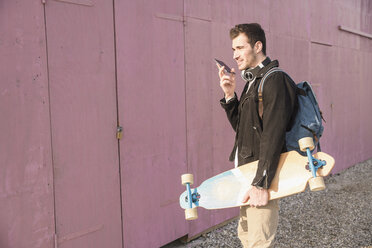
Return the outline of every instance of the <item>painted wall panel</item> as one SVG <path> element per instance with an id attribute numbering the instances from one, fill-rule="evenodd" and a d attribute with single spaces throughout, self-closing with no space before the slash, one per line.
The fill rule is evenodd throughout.
<path id="1" fill-rule="evenodd" d="M 372 117 L 371 113 L 372 99 L 371 95 L 372 89 L 371 79 L 372 77 L 372 72 L 370 66 L 372 63 L 372 52 L 366 53 L 362 52 L 360 59 L 361 69 L 362 72 L 360 76 L 360 91 L 358 92 L 358 96 L 361 116 L 361 120 L 358 122 L 360 126 L 360 134 L 361 132 L 360 138 L 362 142 L 361 149 L 362 156 L 358 160 L 362 161 L 367 159 L 371 157 L 372 147 Z"/>
<path id="2" fill-rule="evenodd" d="M 180 183 L 180 175 L 186 172 L 194 173 L 196 186 L 208 178 L 234 166 L 228 159 L 233 143 L 234 133 L 218 101 L 223 97 L 213 58 L 219 58 L 235 69 L 228 32 L 236 23 L 255 22 L 261 23 L 267 34 L 267 49 L 269 57 L 279 60 L 282 68 L 290 74 L 296 82 L 307 80 L 312 83 L 326 120 L 322 148 L 336 158 L 335 173 L 372 156 L 371 80 L 372 48 L 371 39 L 339 30 L 337 25 L 344 25 L 363 32 L 372 33 L 372 6 L 370 1 L 295 0 L 265 1 L 244 0 L 228 1 L 222 0 L 128 1 L 46 0 L 46 20 L 42 1 L 33 1 L 26 4 L 15 1 L 1 1 L 0 6 L 0 72 L 4 79 L 0 83 L 0 115 L 4 118 L 0 125 L 0 156 L 2 163 L 0 177 L 0 247 L 52 247 L 55 229 L 59 247 L 158 247 L 185 235 L 192 236 L 239 213 L 236 209 L 210 211 L 199 209 L 199 221 L 185 222 L 183 210 L 178 207 L 178 196 L 185 189 Z M 118 143 L 115 132 L 118 120 L 124 130 L 123 139 Z M 237 93 L 241 91 L 245 83 L 238 77 Z M 48 93 L 48 68 L 50 89 Z"/>
<path id="3" fill-rule="evenodd" d="M 0 108 L 0 212 L 0 248 L 24 248 L 33 247 L 48 248 L 53 246 L 54 229 L 53 188 L 51 154 L 48 88 L 43 8 L 42 4 L 36 1 L 0 1 Z"/>
<path id="4" fill-rule="evenodd" d="M 46 12 L 50 85 L 52 135 L 55 190 L 56 229 L 58 241 L 58 247 L 122 247 L 122 242 L 118 145 L 116 137 L 117 110 L 116 101 L 113 8 L 112 3 L 95 1 L 92 6 L 56 1 L 47 1 Z"/>
<path id="5" fill-rule="evenodd" d="M 211 86 L 212 83 L 209 71 L 212 58 L 210 48 L 211 38 L 210 22 L 191 18 L 187 18 L 185 34 L 186 72 L 186 94 L 187 126 L 187 135 L 188 165 L 191 172 L 195 174 L 195 185 L 199 185 L 205 180 L 214 174 L 213 165 L 212 140 L 213 134 L 212 111 L 212 104 L 217 104 L 211 99 L 212 95 Z M 199 221 L 190 222 L 189 229 L 190 237 L 204 230 L 213 224 L 212 216 L 210 211 L 201 210 L 199 213 Z"/>
<path id="6" fill-rule="evenodd" d="M 160 1 L 144 3 L 137 1 L 124 2 L 115 1 L 115 11 L 117 47 L 117 54 L 119 118 L 124 131 L 123 138 L 120 142 L 120 150 L 122 178 L 123 218 L 124 223 L 123 227 L 124 247 L 158 247 L 187 234 L 187 224 L 184 218 L 184 214 L 178 203 L 179 194 L 184 190 L 180 180 L 180 175 L 187 172 L 185 95 L 184 48 L 183 19 L 183 1 Z"/>
<path id="7" fill-rule="evenodd" d="M 184 14 L 186 17 L 190 17 L 196 19 L 207 21 L 211 21 L 212 15 L 212 8 L 211 8 L 213 0 L 201 0 L 197 1 L 191 0 L 184 0 Z"/>
<path id="8" fill-rule="evenodd" d="M 332 118 L 334 128 L 333 133 L 334 142 L 330 148 L 330 152 L 332 151 L 334 156 L 339 159 L 335 171 L 339 171 L 348 167 L 348 165 L 353 164 L 361 160 L 365 155 L 362 154 L 360 148 L 361 144 L 360 139 L 364 134 L 360 133 L 359 123 L 368 120 L 369 117 L 360 113 L 361 107 L 359 102 L 360 82 L 361 65 L 358 58 L 358 53 L 352 49 L 338 48 L 336 46 L 334 56 L 336 63 L 333 71 L 332 90 Z M 355 144 L 352 146 L 349 144 Z"/>
<path id="9" fill-rule="evenodd" d="M 279 35 L 275 33 L 269 33 L 267 36 L 267 54 L 272 60 L 279 59 L 279 66 L 289 74 L 296 83 L 303 81 L 308 81 L 310 76 L 309 69 L 311 67 L 309 59 L 310 57 L 310 42 L 306 40 L 288 37 L 288 36 Z"/>
<path id="10" fill-rule="evenodd" d="M 336 49 L 332 47 L 315 43 L 311 43 L 311 55 L 311 59 L 309 71 L 311 76 L 307 79 L 312 85 L 314 91 L 317 97 L 321 111 L 323 112 L 323 116 L 326 121 L 323 124 L 325 128 L 321 142 L 321 146 L 322 150 L 333 155 L 337 150 L 335 146 L 337 144 L 335 135 L 336 135 L 335 129 L 337 124 L 337 119 L 335 115 L 335 105 L 334 98 L 337 93 L 339 86 L 334 84 L 334 73 L 338 67 L 337 66 L 333 66 L 335 57 Z M 339 108 L 338 103 L 336 108 Z M 338 166 L 340 161 L 337 161 Z"/>
<path id="11" fill-rule="evenodd" d="M 337 33 L 337 26 L 335 14 L 338 12 L 332 12 L 335 8 L 334 1 L 330 0 L 324 0 L 326 1 L 318 0 L 309 1 L 310 5 L 311 12 L 310 16 L 311 26 L 311 41 L 319 42 L 326 44 L 334 44 L 335 40 L 335 33 Z"/>
<path id="12" fill-rule="evenodd" d="M 338 9 L 335 13 L 335 19 L 336 25 L 341 25 L 357 30 L 361 30 L 361 21 L 360 23 L 361 14 L 360 10 L 349 6 L 342 3 L 336 3 L 334 7 Z M 337 39 L 334 40 L 334 44 L 340 47 L 358 49 L 360 48 L 360 42 L 361 36 L 357 35 L 346 32 L 341 32 L 337 34 Z"/>
<path id="13" fill-rule="evenodd" d="M 370 34 L 372 34 L 372 13 L 365 11 L 363 11 L 361 15 L 361 26 L 360 31 Z M 360 41 L 360 50 L 371 53 L 372 51 L 372 43 L 371 43 L 369 38 L 363 37 L 362 37 Z"/>
<path id="14" fill-rule="evenodd" d="M 281 0 L 279 1 L 270 1 L 270 16 L 265 18 L 266 19 L 270 20 L 270 26 L 268 30 L 266 27 L 265 31 L 273 33 L 280 35 L 284 35 L 290 37 L 294 37 L 304 39 L 309 39 L 311 26 L 310 25 L 310 10 L 309 6 L 310 4 L 308 0 L 304 1 L 288 0 Z"/>

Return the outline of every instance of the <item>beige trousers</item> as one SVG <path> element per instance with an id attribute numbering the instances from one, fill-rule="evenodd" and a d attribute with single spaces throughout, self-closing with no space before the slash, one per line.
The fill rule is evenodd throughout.
<path id="1" fill-rule="evenodd" d="M 274 247 L 274 240 L 278 224 L 279 212 L 279 200 L 271 200 L 266 206 L 260 207 L 256 207 L 244 206 L 240 208 L 240 218 L 238 228 L 238 236 L 244 248 L 269 248 Z"/>

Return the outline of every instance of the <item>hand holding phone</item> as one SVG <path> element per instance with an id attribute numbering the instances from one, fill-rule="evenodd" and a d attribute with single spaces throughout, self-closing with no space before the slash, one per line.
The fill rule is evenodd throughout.
<path id="1" fill-rule="evenodd" d="M 221 60 L 215 59 L 216 63 L 221 67 L 224 66 L 224 71 L 231 74 L 234 74 L 233 70 L 232 72 L 231 70 L 229 66 L 228 66 L 223 62 Z"/>
<path id="2" fill-rule="evenodd" d="M 218 69 L 219 67 L 220 86 L 224 92 L 225 96 L 225 99 L 228 99 L 234 97 L 235 87 L 235 74 L 234 69 L 230 69 L 225 63 L 219 60 L 215 59 Z M 223 66 L 223 71 L 222 69 Z"/>

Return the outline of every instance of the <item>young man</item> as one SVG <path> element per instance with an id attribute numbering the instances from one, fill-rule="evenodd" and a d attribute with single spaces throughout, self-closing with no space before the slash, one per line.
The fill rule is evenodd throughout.
<path id="1" fill-rule="evenodd" d="M 236 133 L 234 146 L 229 161 L 235 161 L 235 166 L 239 166 L 259 159 L 257 174 L 246 193 L 243 202 L 249 202 L 247 206 L 241 207 L 238 235 L 244 247 L 273 247 L 275 235 L 278 223 L 278 216 L 279 208 L 277 199 L 269 201 L 268 189 L 275 174 L 280 154 L 286 151 L 285 140 L 285 134 L 291 123 L 291 118 L 296 110 L 297 104 L 297 99 L 293 81 L 282 72 L 275 72 L 266 78 L 263 89 L 263 117 L 259 116 L 258 91 L 259 83 L 269 69 L 280 66 L 277 60 L 272 61 L 266 55 L 266 40 L 264 31 L 259 24 L 254 23 L 250 24 L 239 24 L 230 30 L 230 37 L 232 41 L 233 57 L 246 83 L 239 100 L 235 92 L 235 73 L 233 68 L 231 74 L 225 72 L 224 67 L 219 66 L 220 85 L 225 95 L 220 102 L 226 112 L 228 119 Z"/>

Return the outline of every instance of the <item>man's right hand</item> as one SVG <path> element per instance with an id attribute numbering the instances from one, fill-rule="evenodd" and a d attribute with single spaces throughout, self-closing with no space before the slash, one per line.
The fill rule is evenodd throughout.
<path id="1" fill-rule="evenodd" d="M 225 95 L 225 99 L 233 98 L 234 97 L 235 87 L 236 87 L 235 80 L 235 71 L 233 67 L 231 70 L 232 74 L 228 73 L 225 73 L 224 68 L 225 70 L 224 66 L 219 66 L 217 63 L 219 70 L 220 86 L 224 92 Z"/>

